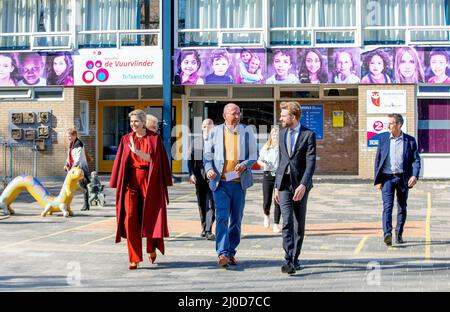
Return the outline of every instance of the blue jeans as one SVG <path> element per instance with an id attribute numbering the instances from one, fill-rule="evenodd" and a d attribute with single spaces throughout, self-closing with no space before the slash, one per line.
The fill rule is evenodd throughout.
<path id="1" fill-rule="evenodd" d="M 218 255 L 224 255 L 228 257 L 236 255 L 236 249 L 240 242 L 241 224 L 244 208 L 246 191 L 242 189 L 240 182 L 230 182 L 220 181 L 217 189 L 213 193 L 216 211 L 216 250 Z"/>
<path id="2" fill-rule="evenodd" d="M 395 231 L 397 235 L 402 235 L 407 215 L 407 208 L 408 188 L 405 184 L 401 177 L 389 176 L 385 176 L 383 180 L 382 190 L 383 210 L 383 228 L 384 236 L 391 234 L 392 230 L 392 217 L 394 198 L 394 194 L 396 194 L 397 200 L 397 222 Z"/>

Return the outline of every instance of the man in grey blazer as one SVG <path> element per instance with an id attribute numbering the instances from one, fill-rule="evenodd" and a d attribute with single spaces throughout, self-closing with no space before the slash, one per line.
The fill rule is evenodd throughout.
<path id="1" fill-rule="evenodd" d="M 223 116 L 226 123 L 217 126 L 212 129 L 205 144 L 204 157 L 204 166 L 209 182 L 209 186 L 213 193 L 216 211 L 216 248 L 219 266 L 226 267 L 237 264 L 235 257 L 236 249 L 240 242 L 241 224 L 245 202 L 246 189 L 253 185 L 252 173 L 251 168 L 257 159 L 256 142 L 252 128 L 240 124 L 240 109 L 235 103 L 229 103 L 224 108 Z"/>
<path id="2" fill-rule="evenodd" d="M 276 175 L 275 186 L 275 200 L 279 203 L 283 220 L 282 236 L 283 238 L 283 246 L 285 253 L 285 262 L 280 269 L 284 273 L 292 274 L 301 269 L 298 258 L 300 254 L 304 236 L 307 201 L 309 192 L 313 186 L 312 179 L 315 170 L 316 152 L 316 138 L 314 132 L 305 127 L 300 124 L 301 112 L 301 108 L 299 102 L 283 102 L 279 104 L 281 109 L 280 120 L 283 129 L 280 130 L 279 138 L 279 164 Z"/>

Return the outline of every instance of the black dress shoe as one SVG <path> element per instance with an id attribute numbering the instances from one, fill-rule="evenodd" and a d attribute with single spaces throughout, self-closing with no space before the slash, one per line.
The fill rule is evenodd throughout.
<path id="1" fill-rule="evenodd" d="M 293 264 L 291 263 L 287 263 L 289 264 L 284 264 L 281 268 L 282 273 L 292 274 L 296 273 L 296 271 Z"/>
<path id="2" fill-rule="evenodd" d="M 91 209 L 88 207 L 84 207 L 80 210 L 83 211 L 88 211 Z"/>
<path id="3" fill-rule="evenodd" d="M 402 235 L 397 235 L 395 240 L 396 244 L 404 244 L 405 242 L 402 237 Z"/>
<path id="4" fill-rule="evenodd" d="M 202 231 L 200 235 L 200 237 L 205 238 L 206 236 L 206 232 L 204 231 Z"/>
<path id="5" fill-rule="evenodd" d="M 388 246 L 392 246 L 392 234 L 386 234 L 384 238 L 384 243 Z"/>
<path id="6" fill-rule="evenodd" d="M 215 235 L 213 233 L 208 232 L 207 234 L 206 232 L 205 238 L 206 236 L 206 240 L 215 241 Z"/>
<path id="7" fill-rule="evenodd" d="M 294 265 L 295 270 L 298 271 L 302 270 L 303 268 L 300 264 L 299 262 L 295 262 Z"/>

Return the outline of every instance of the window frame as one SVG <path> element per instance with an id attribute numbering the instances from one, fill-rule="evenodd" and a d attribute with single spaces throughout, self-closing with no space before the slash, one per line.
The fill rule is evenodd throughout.
<path id="1" fill-rule="evenodd" d="M 446 20 L 447 26 L 432 26 L 410 25 L 411 19 L 409 10 L 405 10 L 405 19 L 407 25 L 397 26 L 367 26 L 362 23 L 360 31 L 362 40 L 361 41 L 361 46 L 367 47 L 376 46 L 398 46 L 402 45 L 406 46 L 421 45 L 450 45 L 450 29 L 449 0 L 443 0 L 445 3 L 444 11 L 447 17 Z M 364 38 L 367 30 L 382 31 L 404 31 L 404 41 L 397 41 L 392 40 L 388 41 L 375 41 L 366 43 Z M 429 32 L 431 31 L 448 31 L 448 40 L 444 41 L 445 40 L 412 40 L 412 32 Z M 364 9 L 364 5 L 370 0 L 356 0 L 361 2 L 361 16 L 365 16 L 369 13 Z"/>
<path id="2" fill-rule="evenodd" d="M 21 46 L 15 46 L 11 48 L 7 47 L 0 48 L 0 53 L 7 53 L 13 51 L 29 52 L 38 51 L 73 51 L 83 47 L 78 43 L 83 35 L 108 34 L 116 35 L 116 39 L 115 43 L 101 43 L 97 48 L 105 48 L 109 47 L 120 48 L 122 47 L 122 37 L 128 35 L 144 36 L 153 35 L 157 35 L 157 44 L 148 46 L 149 47 L 160 49 L 162 48 L 162 0 L 159 0 L 159 27 L 156 29 L 140 29 L 118 30 L 95 30 L 91 31 L 81 30 L 77 30 L 77 22 L 80 18 L 80 0 L 66 0 L 70 2 L 70 7 L 71 13 L 69 25 L 69 29 L 66 31 L 53 31 L 37 32 L 37 25 L 33 25 L 31 31 L 25 32 L 0 33 L 0 38 L 5 37 L 11 37 L 16 38 L 27 37 L 26 44 Z M 39 45 L 39 38 L 53 37 L 60 38 L 67 37 L 68 39 L 66 45 Z"/>
<path id="3" fill-rule="evenodd" d="M 268 18 L 262 18 L 262 26 L 258 28 L 220 28 L 221 21 L 221 17 L 219 13 L 217 25 L 220 27 L 212 28 L 191 28 L 179 29 L 179 22 L 180 18 L 179 11 L 179 2 L 184 0 L 178 0 L 174 2 L 174 47 L 180 49 L 187 48 L 185 49 L 207 47 L 215 48 L 240 47 L 242 46 L 258 48 L 267 46 L 267 36 Z M 197 32 L 217 33 L 217 45 L 197 45 L 181 46 L 179 40 L 179 34 L 182 33 L 199 33 Z M 259 42 L 255 43 L 224 43 L 223 38 L 225 34 L 244 33 L 242 32 L 255 33 L 259 34 Z M 268 17 L 268 12 L 267 5 L 269 0 L 261 0 L 262 4 L 262 15 Z M 222 5 L 222 1 L 219 5 L 219 12 L 221 11 Z"/>
<path id="4" fill-rule="evenodd" d="M 88 136 L 89 134 L 89 101 L 87 100 L 80 100 L 79 103 L 80 110 L 79 111 L 79 115 L 78 117 L 80 121 L 80 125 L 79 134 L 81 135 Z M 86 110 L 86 113 L 83 119 L 83 116 L 81 107 L 84 106 Z M 83 121 L 86 126 L 85 129 L 81 129 L 82 124 L 83 126 Z"/>

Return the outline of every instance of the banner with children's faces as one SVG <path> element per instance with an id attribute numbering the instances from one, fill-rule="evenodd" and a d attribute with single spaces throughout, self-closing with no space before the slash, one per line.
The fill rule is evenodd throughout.
<path id="1" fill-rule="evenodd" d="M 15 53 L 0 53 L 0 86 L 48 86 L 52 85 L 73 86 L 74 84 L 73 72 L 74 66 L 72 54 L 67 52 L 43 53 L 31 52 Z"/>
<path id="2" fill-rule="evenodd" d="M 175 63 L 174 78 L 175 84 L 184 85 L 219 84 L 264 84 L 266 75 L 266 56 L 265 49 L 212 49 L 192 50 L 189 49 L 185 50 L 176 50 L 174 57 Z"/>
<path id="3" fill-rule="evenodd" d="M 39 53 L 31 52 L 0 53 L 0 87 L 17 86 L 56 86 L 115 85 L 162 85 L 162 50 L 149 47 L 134 47 L 121 49 L 83 49 L 72 52 Z"/>
<path id="4" fill-rule="evenodd" d="M 348 48 L 303 48 L 281 49 L 176 49 L 174 63 L 175 84 L 180 85 L 209 84 L 306 84 L 329 83 L 356 84 L 397 84 L 413 83 L 450 84 L 450 47 L 388 47 L 372 49 Z"/>

